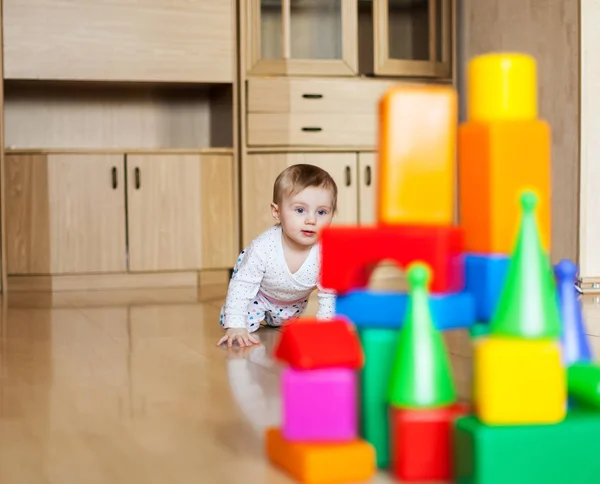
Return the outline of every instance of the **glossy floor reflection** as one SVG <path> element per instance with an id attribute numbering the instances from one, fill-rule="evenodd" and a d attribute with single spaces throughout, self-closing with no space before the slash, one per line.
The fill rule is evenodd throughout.
<path id="1" fill-rule="evenodd" d="M 209 291 L 175 290 L 153 292 L 62 294 L 16 294 L 3 302 L 0 329 L 0 483 L 14 484 L 196 483 L 227 484 L 282 484 L 294 482 L 266 462 L 263 450 L 263 429 L 280 423 L 279 368 L 270 357 L 278 331 L 265 329 L 260 331 L 261 346 L 229 350 L 214 346 L 219 336 L 218 313 L 222 298 L 218 291 Z M 447 338 L 461 392 L 468 396 L 471 358 L 469 342 L 464 333 L 456 332 Z M 600 298 L 587 295 L 584 299 L 587 326 L 597 355 L 600 350 Z M 376 483 L 394 482 L 384 474 L 370 481 Z"/>

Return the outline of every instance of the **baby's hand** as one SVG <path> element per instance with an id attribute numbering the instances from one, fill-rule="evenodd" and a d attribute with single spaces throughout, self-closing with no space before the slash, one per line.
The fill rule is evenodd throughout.
<path id="1" fill-rule="evenodd" d="M 247 329 L 243 328 L 229 328 L 224 336 L 218 341 L 217 346 L 218 346 L 227 341 L 227 346 L 232 347 L 234 341 L 237 341 L 240 347 L 251 346 L 251 344 L 258 344 L 259 340 L 254 336 L 250 334 Z"/>

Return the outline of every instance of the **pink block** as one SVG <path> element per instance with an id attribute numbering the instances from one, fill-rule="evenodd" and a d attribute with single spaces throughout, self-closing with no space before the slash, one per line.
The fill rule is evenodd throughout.
<path id="1" fill-rule="evenodd" d="M 346 441 L 356 439 L 358 431 L 356 382 L 356 375 L 355 370 L 343 368 L 332 368 L 312 370 L 295 370 L 288 367 L 282 373 L 283 407 L 283 420 L 282 429 L 284 438 L 290 441 Z"/>

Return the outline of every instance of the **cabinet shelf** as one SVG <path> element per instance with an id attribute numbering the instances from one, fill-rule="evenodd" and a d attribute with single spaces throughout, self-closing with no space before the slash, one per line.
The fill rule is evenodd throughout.
<path id="1" fill-rule="evenodd" d="M 233 148 L 233 84 L 211 84 L 183 85 L 163 84 L 63 82 L 37 81 L 5 81 L 5 145 L 7 149 L 118 150 L 133 148 L 137 150 L 167 150 L 180 149 L 195 150 L 211 148 Z"/>

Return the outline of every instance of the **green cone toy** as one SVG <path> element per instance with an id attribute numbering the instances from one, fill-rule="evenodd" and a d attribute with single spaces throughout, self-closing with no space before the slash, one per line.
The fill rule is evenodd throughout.
<path id="1" fill-rule="evenodd" d="M 429 408 L 449 405 L 456 401 L 456 391 L 449 359 L 441 332 L 434 326 L 429 306 L 428 285 L 431 273 L 428 267 L 422 263 L 413 263 L 408 270 L 408 279 L 410 286 L 410 300 L 407 310 L 407 318 L 400 332 L 391 374 L 388 401 L 391 406 L 405 408 Z"/>
<path id="2" fill-rule="evenodd" d="M 561 331 L 560 315 L 556 295 L 556 288 L 551 264 L 548 256 L 543 249 L 540 240 L 535 211 L 538 199 L 535 193 L 527 191 L 521 195 L 522 214 L 518 237 L 511 259 L 503 291 L 491 324 L 491 333 L 496 336 L 515 337 L 530 339 L 537 338 L 559 338 Z"/>

